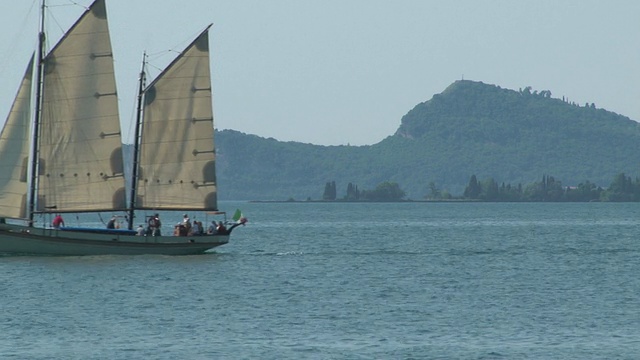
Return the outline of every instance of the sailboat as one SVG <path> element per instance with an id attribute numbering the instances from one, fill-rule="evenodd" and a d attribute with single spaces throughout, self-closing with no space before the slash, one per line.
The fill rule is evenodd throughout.
<path id="1" fill-rule="evenodd" d="M 159 233 L 133 230 L 137 211 L 194 211 L 223 214 L 218 211 L 208 31 L 211 24 L 147 86 L 144 58 L 140 79 L 133 155 L 130 176 L 125 176 L 125 161 L 123 157 L 113 60 L 105 0 L 95 0 L 56 45 L 46 55 L 44 48 L 44 20 L 45 4 L 43 0 L 38 50 L 30 61 L 0 136 L 0 253 L 11 254 L 58 255 L 151 254 L 177 255 L 198 254 L 228 243 L 231 231 L 247 221 L 237 211 L 232 224 L 225 230 L 208 234 L 165 231 Z M 124 212 L 128 228 L 53 227 L 47 223 L 54 214 Z M 38 219 L 46 220 L 38 226 Z"/>

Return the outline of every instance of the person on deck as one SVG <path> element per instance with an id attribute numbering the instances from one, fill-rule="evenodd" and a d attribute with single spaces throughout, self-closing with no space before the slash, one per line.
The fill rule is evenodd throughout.
<path id="1" fill-rule="evenodd" d="M 145 232 L 145 230 L 142 224 L 140 224 L 137 229 L 136 232 L 137 232 L 136 235 L 139 236 L 144 236 Z"/>
<path id="2" fill-rule="evenodd" d="M 194 220 L 193 224 L 189 233 L 191 235 L 201 235 L 199 222 L 196 220 Z"/>
<path id="3" fill-rule="evenodd" d="M 209 226 L 207 230 L 207 234 L 215 234 L 216 232 L 217 225 L 215 220 L 213 221 L 212 221 L 210 226 Z"/>
<path id="4" fill-rule="evenodd" d="M 64 220 L 60 214 L 57 214 L 53 220 L 52 223 L 53 228 L 58 229 L 65 226 Z"/>
<path id="5" fill-rule="evenodd" d="M 192 225 L 190 220 L 187 214 L 184 214 L 183 217 L 182 226 L 184 226 L 186 234 L 190 234 Z"/>
<path id="6" fill-rule="evenodd" d="M 149 223 L 150 235 L 155 236 L 161 236 L 161 232 L 160 230 L 161 226 L 161 222 L 159 218 L 159 214 L 157 212 L 154 216 L 150 217 L 148 223 Z"/>
<path id="7" fill-rule="evenodd" d="M 115 229 L 116 227 L 116 218 L 114 215 L 109 221 L 107 224 L 107 229 Z"/>
<path id="8" fill-rule="evenodd" d="M 220 234 L 226 234 L 226 228 L 223 223 L 222 221 L 219 221 L 217 228 L 217 233 Z"/>

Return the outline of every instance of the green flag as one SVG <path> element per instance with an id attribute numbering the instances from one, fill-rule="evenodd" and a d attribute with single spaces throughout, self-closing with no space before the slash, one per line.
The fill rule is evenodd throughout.
<path id="1" fill-rule="evenodd" d="M 242 218 L 242 211 L 241 213 L 240 209 L 236 209 L 235 213 L 234 214 L 232 219 L 237 222 L 238 221 Z"/>

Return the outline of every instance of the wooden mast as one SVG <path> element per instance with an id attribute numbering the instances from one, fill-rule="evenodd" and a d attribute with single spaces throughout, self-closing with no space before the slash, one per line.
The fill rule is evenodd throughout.
<path id="1" fill-rule="evenodd" d="M 139 79 L 139 90 L 137 102 L 137 108 L 135 128 L 134 132 L 133 163 L 131 178 L 131 182 L 129 210 L 128 230 L 133 230 L 133 226 L 135 213 L 137 190 L 138 171 L 140 139 L 140 135 L 142 123 L 142 103 L 144 96 L 144 92 L 146 77 L 145 69 L 146 55 L 146 51 L 143 56 L 142 66 Z"/>
<path id="2" fill-rule="evenodd" d="M 37 195 L 36 190 L 39 171 L 39 131 L 42 105 L 43 75 L 44 62 L 45 30 L 45 13 L 46 7 L 45 0 L 42 0 L 41 5 L 40 26 L 38 38 L 37 61 L 35 99 L 35 108 L 33 124 L 33 129 L 31 149 L 31 173 L 29 185 L 28 219 L 29 227 L 33 225 L 34 214 L 36 210 Z"/>

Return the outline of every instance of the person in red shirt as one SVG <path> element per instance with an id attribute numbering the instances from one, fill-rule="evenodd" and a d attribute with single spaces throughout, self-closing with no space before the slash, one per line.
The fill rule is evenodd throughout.
<path id="1" fill-rule="evenodd" d="M 58 229 L 62 226 L 65 226 L 64 220 L 60 214 L 57 214 L 55 218 L 54 218 L 52 222 L 52 226 L 56 229 Z"/>

